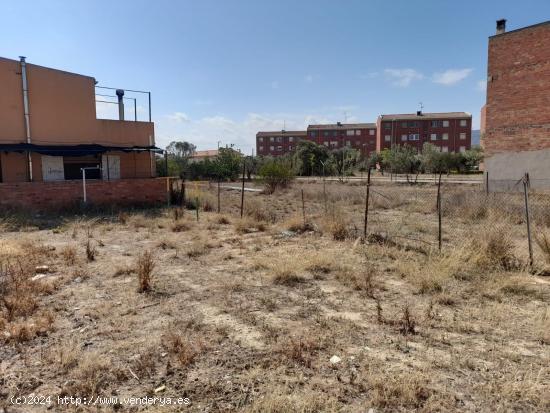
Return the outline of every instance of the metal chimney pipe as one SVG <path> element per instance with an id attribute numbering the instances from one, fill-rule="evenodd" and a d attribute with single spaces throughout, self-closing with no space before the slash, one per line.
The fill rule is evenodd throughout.
<path id="1" fill-rule="evenodd" d="M 505 33 L 506 29 L 506 19 L 501 19 L 496 21 L 496 35 Z"/>
<path id="2" fill-rule="evenodd" d="M 26 56 L 20 56 L 20 61 L 22 80 L 23 105 L 24 113 L 25 124 L 26 138 L 26 143 L 31 144 L 30 116 L 29 111 L 28 84 L 27 75 L 26 60 Z M 27 150 L 28 170 L 28 175 L 29 181 L 33 181 L 32 166 L 32 160 L 31 153 Z"/>
<path id="3" fill-rule="evenodd" d="M 124 90 L 120 89 L 116 89 L 116 94 L 118 98 L 119 118 L 119 120 L 124 121 L 124 104 L 123 102 Z"/>

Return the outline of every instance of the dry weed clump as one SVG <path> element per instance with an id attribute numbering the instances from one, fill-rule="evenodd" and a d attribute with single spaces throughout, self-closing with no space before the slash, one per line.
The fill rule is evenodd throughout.
<path id="1" fill-rule="evenodd" d="M 376 374 L 369 376 L 368 385 L 370 389 L 369 398 L 375 407 L 389 411 L 400 411 L 403 409 L 407 411 L 411 409 L 416 410 L 421 408 L 427 403 L 433 392 L 428 386 L 428 381 L 418 374 L 408 373 L 396 374 Z"/>
<path id="2" fill-rule="evenodd" d="M 139 256 L 136 265 L 136 271 L 138 278 L 138 292 L 140 293 L 147 292 L 152 290 L 152 273 L 155 266 L 155 262 L 151 251 L 146 251 L 141 255 Z"/>
<path id="3" fill-rule="evenodd" d="M 326 252 L 319 252 L 321 251 L 309 254 L 302 257 L 304 269 L 308 271 L 312 274 L 314 279 L 320 279 L 331 272 L 341 269 L 341 267 L 338 263 L 338 257 L 335 256 Z"/>
<path id="4" fill-rule="evenodd" d="M 288 359 L 309 368 L 312 364 L 313 358 L 322 347 L 320 341 L 313 337 L 307 336 L 309 337 L 292 337 L 281 344 L 279 351 Z"/>
<path id="5" fill-rule="evenodd" d="M 535 334 L 538 340 L 543 344 L 550 345 L 550 307 L 545 309 L 535 321 Z"/>
<path id="6" fill-rule="evenodd" d="M 17 267 L 12 265 L 6 265 L 0 268 L 0 299 L 8 321 L 11 321 L 18 317 L 28 317 L 37 309 L 38 305 L 36 298 L 38 290 L 39 284 L 31 280 L 25 267 L 20 263 Z"/>
<path id="7" fill-rule="evenodd" d="M 306 220 L 304 223 L 303 215 L 296 214 L 291 217 L 285 221 L 284 226 L 289 230 L 294 232 L 301 233 L 308 231 L 312 231 L 315 229 L 312 223 Z"/>
<path id="8" fill-rule="evenodd" d="M 270 271 L 272 275 L 272 282 L 277 285 L 294 286 L 301 283 L 305 281 L 305 278 L 299 274 L 300 269 L 297 261 L 291 259 L 286 260 L 282 260 L 278 262 L 274 263 L 270 266 Z"/>
<path id="9" fill-rule="evenodd" d="M 214 219 L 214 222 L 221 225 L 227 225 L 231 223 L 230 219 L 225 215 L 217 214 Z"/>
<path id="10" fill-rule="evenodd" d="M 26 319 L 15 321 L 4 326 L 5 330 L 4 337 L 5 341 L 10 342 L 22 343 L 33 339 L 37 336 L 46 336 L 52 329 L 55 318 L 54 314 L 50 311 L 45 310 Z"/>
<path id="11" fill-rule="evenodd" d="M 175 233 L 187 231 L 191 229 L 191 224 L 187 222 L 180 221 L 176 221 L 178 222 L 173 223 L 171 227 L 172 232 L 177 232 Z"/>
<path id="12" fill-rule="evenodd" d="M 510 229 L 506 226 L 500 225 L 495 223 L 489 227 L 484 231 L 478 233 L 477 237 L 472 241 L 471 246 L 472 254 L 470 258 L 479 269 L 493 269 L 497 268 L 506 269 L 516 269 L 520 266 L 518 258 L 515 255 L 515 247 L 514 242 L 510 233 Z"/>
<path id="13" fill-rule="evenodd" d="M 88 262 L 91 262 L 95 260 L 97 250 L 92 241 L 89 237 L 86 242 L 85 249 L 86 255 Z"/>
<path id="14" fill-rule="evenodd" d="M 92 353 L 86 355 L 78 361 L 78 365 L 73 371 L 74 380 L 66 391 L 67 395 L 82 394 L 90 397 L 94 397 L 101 393 L 115 378 L 111 369 L 111 362 L 106 355 L 101 355 L 98 353 Z"/>
<path id="15" fill-rule="evenodd" d="M 82 356 L 82 351 L 80 346 L 76 340 L 68 340 L 50 348 L 46 355 L 46 359 L 51 363 L 55 364 L 63 373 L 66 373 L 77 365 Z"/>
<path id="16" fill-rule="evenodd" d="M 250 406 L 244 409 L 244 413 L 315 413 L 320 412 L 333 413 L 341 411 L 336 400 L 321 392 L 307 391 L 285 395 L 280 391 L 268 389 L 268 392 L 254 401 Z"/>
<path id="17" fill-rule="evenodd" d="M 274 223 L 277 217 L 276 213 L 270 205 L 272 204 L 268 204 L 262 203 L 260 200 L 252 198 L 248 200 L 245 204 L 245 214 L 253 220 L 259 222 Z"/>
<path id="18" fill-rule="evenodd" d="M 209 243 L 206 240 L 202 239 L 195 239 L 186 250 L 185 253 L 189 258 L 195 258 L 204 255 L 209 252 L 209 250 L 211 247 Z"/>
<path id="19" fill-rule="evenodd" d="M 61 250 L 60 254 L 63 260 L 67 266 L 74 266 L 77 260 L 77 253 L 76 248 L 72 245 L 67 245 Z"/>
<path id="20" fill-rule="evenodd" d="M 537 244 L 543 253 L 546 261 L 549 265 L 550 263 L 550 231 L 541 230 L 540 232 L 535 235 L 535 239 Z"/>
<path id="21" fill-rule="evenodd" d="M 197 339 L 191 339 L 188 337 L 177 334 L 173 332 L 170 332 L 163 336 L 162 343 L 165 349 L 174 356 L 179 363 L 181 367 L 185 367 L 193 363 L 197 357 L 201 355 L 205 351 L 206 347 L 202 341 Z"/>
<path id="22" fill-rule="evenodd" d="M 335 241 L 343 241 L 351 237 L 351 232 L 349 228 L 350 221 L 344 216 L 342 211 L 334 209 L 334 210 L 322 216 L 321 227 L 324 232 L 330 233 Z"/>
<path id="23" fill-rule="evenodd" d="M 236 232 L 240 234 L 244 234 L 256 232 L 263 232 L 268 228 L 264 222 L 255 221 L 249 217 L 244 217 L 243 219 L 235 220 L 234 224 Z"/>

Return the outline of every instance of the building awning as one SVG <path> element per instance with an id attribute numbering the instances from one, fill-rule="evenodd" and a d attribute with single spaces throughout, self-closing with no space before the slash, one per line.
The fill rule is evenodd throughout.
<path id="1" fill-rule="evenodd" d="M 134 146 L 130 147 L 114 146 L 110 146 L 95 144 L 63 145 L 40 145 L 24 143 L 18 144 L 0 144 L 0 151 L 9 152 L 35 152 L 43 155 L 58 156 L 82 156 L 102 154 L 108 152 L 116 151 L 129 152 L 162 152 L 162 150 L 155 146 Z"/>

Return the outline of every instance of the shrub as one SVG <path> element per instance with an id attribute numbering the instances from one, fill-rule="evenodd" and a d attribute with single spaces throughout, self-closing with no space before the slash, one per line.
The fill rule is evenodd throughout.
<path id="1" fill-rule="evenodd" d="M 287 162 L 276 160 L 269 160 L 260 167 L 258 174 L 260 180 L 264 183 L 266 193 L 272 193 L 279 188 L 284 188 L 290 185 L 294 177 L 291 166 Z"/>
<path id="2" fill-rule="evenodd" d="M 139 293 L 150 291 L 152 288 L 152 274 L 155 264 L 153 256 L 150 251 L 145 251 L 137 260 L 136 270 L 138 277 L 138 291 Z"/>
<path id="3" fill-rule="evenodd" d="M 549 232 L 541 231 L 539 235 L 538 233 L 535 238 L 538 245 L 544 254 L 546 260 L 550 265 L 550 234 Z"/>
<path id="4" fill-rule="evenodd" d="M 88 237 L 86 244 L 86 256 L 88 261 L 90 262 L 95 260 L 96 251 L 96 247 L 92 244 L 92 241 Z"/>

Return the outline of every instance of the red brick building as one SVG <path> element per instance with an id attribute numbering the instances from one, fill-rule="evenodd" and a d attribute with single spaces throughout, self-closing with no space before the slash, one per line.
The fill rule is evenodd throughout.
<path id="1" fill-rule="evenodd" d="M 256 152 L 258 156 L 279 156 L 293 151 L 298 141 L 305 139 L 307 135 L 306 131 L 290 131 L 280 130 L 282 131 L 264 132 L 258 132 L 256 136 Z"/>
<path id="2" fill-rule="evenodd" d="M 297 142 L 301 140 L 306 140 L 314 142 L 320 145 L 324 145 L 331 149 L 341 148 L 346 146 L 359 150 L 363 156 L 368 156 L 371 152 L 376 151 L 376 125 L 373 123 L 363 123 L 349 124 L 335 123 L 337 124 L 309 125 L 306 131 L 290 131 L 258 132 L 256 136 L 256 147 L 258 155 L 268 156 L 277 156 L 286 154 L 292 152 L 296 147 Z"/>
<path id="3" fill-rule="evenodd" d="M 341 148 L 345 146 L 358 150 L 362 156 L 367 156 L 371 153 L 376 151 L 376 124 L 372 123 L 365 123 L 343 124 L 339 122 L 335 124 L 313 125 L 309 125 L 307 129 L 307 139 L 320 145 L 324 145 L 331 149 Z"/>
<path id="4" fill-rule="evenodd" d="M 496 189 L 509 187 L 526 173 L 530 174 L 532 186 L 550 188 L 550 21 L 506 32 L 506 20 L 498 20 L 496 35 L 489 37 L 488 52 L 487 97 L 484 116 L 482 142 L 486 154 L 485 165 L 490 183 L 490 187 Z"/>
<path id="5" fill-rule="evenodd" d="M 472 116 L 465 112 L 431 113 L 423 113 L 419 111 L 415 114 L 388 114 L 379 116 L 377 122 L 377 151 L 390 148 L 396 145 L 409 145 L 421 150 L 424 143 L 428 142 L 440 148 L 444 152 L 463 152 L 471 148 Z"/>

